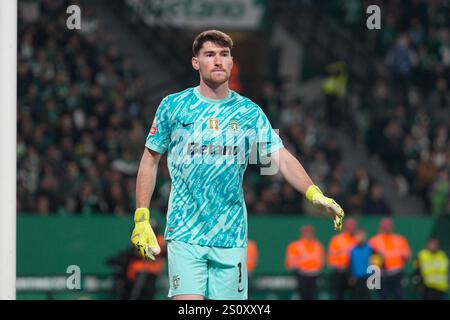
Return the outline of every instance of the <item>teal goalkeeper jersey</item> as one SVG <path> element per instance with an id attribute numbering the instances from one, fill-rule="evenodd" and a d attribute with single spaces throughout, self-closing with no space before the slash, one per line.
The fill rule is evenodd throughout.
<path id="1" fill-rule="evenodd" d="M 197 87 L 167 96 L 161 101 L 146 140 L 146 147 L 161 154 L 168 152 L 167 164 L 172 182 L 168 208 L 165 240 L 176 240 L 194 244 L 215 247 L 247 247 L 247 214 L 242 186 L 243 176 L 248 163 L 256 163 L 259 156 L 265 156 L 283 147 L 281 139 L 271 126 L 266 116 L 259 106 L 250 100 L 230 90 L 227 98 L 220 100 L 212 100 L 201 95 Z"/>

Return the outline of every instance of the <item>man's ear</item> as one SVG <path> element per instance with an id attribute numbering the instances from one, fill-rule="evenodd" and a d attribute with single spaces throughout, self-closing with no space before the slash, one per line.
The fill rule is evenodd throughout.
<path id="1" fill-rule="evenodd" d="M 199 69 L 199 61 L 197 57 L 192 57 L 192 67 L 196 70 L 198 71 Z"/>

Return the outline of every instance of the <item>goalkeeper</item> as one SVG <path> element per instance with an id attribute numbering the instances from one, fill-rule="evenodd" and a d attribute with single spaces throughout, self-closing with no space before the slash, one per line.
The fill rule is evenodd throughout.
<path id="1" fill-rule="evenodd" d="M 233 42 L 229 36 L 219 31 L 211 30 L 200 33 L 194 40 L 192 66 L 199 73 L 200 85 L 165 97 L 158 108 L 147 138 L 136 181 L 136 209 L 134 217 L 135 226 L 130 239 L 145 259 L 153 259 L 161 251 L 149 223 L 150 215 L 149 209 L 151 197 L 154 191 L 158 164 L 163 153 L 168 152 L 167 162 L 172 182 L 165 233 L 167 245 L 169 280 L 170 284 L 168 296 L 174 299 L 247 299 L 246 249 L 247 245 L 247 214 L 242 187 L 243 176 L 251 155 L 252 146 L 258 146 L 259 154 L 269 157 L 271 165 L 277 169 L 287 181 L 292 186 L 333 220 L 335 230 L 341 230 L 344 212 L 336 202 L 324 196 L 318 187 L 314 185 L 302 166 L 283 146 L 282 141 L 273 129 L 261 108 L 250 100 L 229 89 L 228 82 L 233 64 L 231 52 Z"/>

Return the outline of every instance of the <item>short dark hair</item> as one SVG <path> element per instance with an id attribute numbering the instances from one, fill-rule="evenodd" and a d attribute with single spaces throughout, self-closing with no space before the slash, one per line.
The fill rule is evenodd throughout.
<path id="1" fill-rule="evenodd" d="M 208 41 L 218 45 L 232 49 L 233 47 L 233 42 L 230 36 L 223 32 L 216 30 L 208 30 L 202 32 L 195 37 L 193 44 L 192 49 L 194 56 L 197 56 L 204 43 Z"/>

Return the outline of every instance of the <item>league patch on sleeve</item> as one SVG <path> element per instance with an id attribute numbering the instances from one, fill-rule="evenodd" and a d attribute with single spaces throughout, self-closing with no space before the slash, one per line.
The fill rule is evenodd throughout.
<path id="1" fill-rule="evenodd" d="M 155 118 L 154 120 L 151 127 L 150 131 L 150 135 L 154 135 L 157 131 L 156 120 Z"/>

